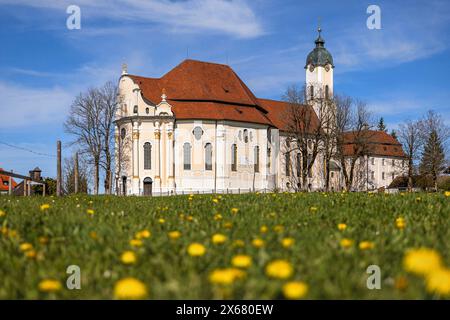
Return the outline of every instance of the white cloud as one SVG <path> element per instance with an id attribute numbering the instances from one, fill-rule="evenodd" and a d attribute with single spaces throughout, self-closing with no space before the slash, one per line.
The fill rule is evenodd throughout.
<path id="1" fill-rule="evenodd" d="M 228 34 L 243 38 L 250 38 L 262 35 L 264 31 L 254 12 L 245 0 L 191 0 L 179 1 L 157 0 L 78 0 L 76 4 L 81 8 L 82 26 L 84 17 L 90 18 L 100 17 L 120 21 L 128 20 L 140 23 L 154 23 L 163 24 L 167 30 L 178 33 L 193 32 L 203 32 L 208 31 Z M 0 0 L 0 4 L 8 4 L 28 6 L 38 8 L 59 10 L 65 15 L 65 9 L 74 2 L 70 0 L 63 0 L 59 1 L 49 0 Z"/>
<path id="2" fill-rule="evenodd" d="M 73 98 L 72 94 L 64 89 L 57 87 L 40 89 L 21 86 L 4 82 L 0 82 L 0 95 L 2 98 L 2 105 L 1 109 L 2 119 L 8 120 L 2 122 L 2 128 L 23 127 L 29 125 L 33 126 L 45 124 L 60 123 L 66 115 L 67 110 Z"/>

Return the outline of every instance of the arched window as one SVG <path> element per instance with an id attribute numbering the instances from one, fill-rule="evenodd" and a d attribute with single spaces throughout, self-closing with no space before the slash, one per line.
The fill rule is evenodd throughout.
<path id="1" fill-rule="evenodd" d="M 237 145 L 235 144 L 233 144 L 231 148 L 231 170 L 233 171 L 237 171 Z"/>
<path id="2" fill-rule="evenodd" d="M 134 107 L 134 113 L 137 114 L 138 112 L 138 107 L 136 104 Z"/>
<path id="3" fill-rule="evenodd" d="M 205 170 L 212 170 L 212 147 L 211 143 L 207 143 L 205 146 Z"/>
<path id="4" fill-rule="evenodd" d="M 184 170 L 191 170 L 191 146 L 190 144 L 186 142 L 183 146 L 184 162 Z"/>
<path id="5" fill-rule="evenodd" d="M 146 114 L 149 114 L 149 108 L 147 106 L 146 110 Z"/>
<path id="6" fill-rule="evenodd" d="M 325 99 L 329 99 L 329 87 L 327 84 L 325 87 Z"/>
<path id="7" fill-rule="evenodd" d="M 285 156 L 285 168 L 286 176 L 290 176 L 290 170 L 291 172 L 290 168 L 291 164 L 290 153 L 286 153 Z"/>
<path id="8" fill-rule="evenodd" d="M 243 131 L 243 138 L 245 143 L 248 143 L 249 138 L 248 131 L 249 130 L 245 129 Z"/>
<path id="9" fill-rule="evenodd" d="M 255 146 L 254 149 L 254 172 L 259 172 L 259 146 Z"/>
<path id="10" fill-rule="evenodd" d="M 144 169 L 146 170 L 150 170 L 151 168 L 151 151 L 152 147 L 150 143 L 148 142 L 147 141 L 144 145 Z"/>
<path id="11" fill-rule="evenodd" d="M 314 97 L 314 87 L 312 84 L 310 87 L 310 99 L 313 99 Z"/>
<path id="12" fill-rule="evenodd" d="M 126 130 L 127 129 L 123 128 L 121 130 L 121 135 L 120 135 L 122 140 L 124 140 L 126 135 Z"/>

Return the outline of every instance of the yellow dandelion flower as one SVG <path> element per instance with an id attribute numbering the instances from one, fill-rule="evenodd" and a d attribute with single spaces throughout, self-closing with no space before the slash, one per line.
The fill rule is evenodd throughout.
<path id="1" fill-rule="evenodd" d="M 263 240 L 259 238 L 255 238 L 254 240 L 253 238 L 252 244 L 254 247 L 259 248 L 263 247 L 265 244 L 264 240 Z"/>
<path id="2" fill-rule="evenodd" d="M 193 221 L 193 216 L 189 215 L 186 217 L 187 222 L 188 221 Z"/>
<path id="3" fill-rule="evenodd" d="M 284 229 L 285 228 L 281 225 L 278 225 L 274 226 L 273 230 L 278 233 L 281 233 Z"/>
<path id="4" fill-rule="evenodd" d="M 395 220 L 395 224 L 398 229 L 404 229 L 406 226 L 406 222 L 404 218 L 400 217 Z"/>
<path id="5" fill-rule="evenodd" d="M 181 232 L 179 231 L 172 231 L 168 233 L 169 238 L 173 240 L 175 240 L 181 237 Z"/>
<path id="6" fill-rule="evenodd" d="M 35 259 L 37 255 L 37 252 L 36 251 L 32 249 L 33 250 L 29 250 L 25 252 L 25 256 L 30 259 Z"/>
<path id="7" fill-rule="evenodd" d="M 290 238 L 283 238 L 281 241 L 282 246 L 285 248 L 289 248 L 294 244 L 295 240 L 296 239 Z"/>
<path id="8" fill-rule="evenodd" d="M 360 250 L 364 250 L 373 249 L 375 245 L 374 244 L 373 242 L 367 241 L 363 241 L 359 243 L 359 248 Z"/>
<path id="9" fill-rule="evenodd" d="M 21 243 L 19 247 L 21 251 L 25 252 L 26 251 L 33 249 L 33 245 L 30 243 Z"/>
<path id="10" fill-rule="evenodd" d="M 237 255 L 232 258 L 231 263 L 234 267 L 241 268 L 248 268 L 252 263 L 252 259 L 250 256 L 246 255 Z"/>
<path id="11" fill-rule="evenodd" d="M 318 208 L 314 206 L 313 206 L 309 208 L 309 211 L 312 213 L 314 213 L 318 211 Z"/>
<path id="12" fill-rule="evenodd" d="M 223 218 L 221 214 L 217 214 L 214 216 L 214 220 L 215 220 L 217 221 L 222 220 L 222 218 Z"/>
<path id="13" fill-rule="evenodd" d="M 0 210 L 0 217 L 2 217 L 6 215 L 6 213 L 2 210 Z"/>
<path id="14" fill-rule="evenodd" d="M 217 204 L 219 201 L 217 198 L 214 198 L 212 201 Z"/>
<path id="15" fill-rule="evenodd" d="M 353 240 L 346 238 L 345 238 L 340 241 L 340 243 L 341 247 L 346 248 L 348 248 L 352 246 L 353 244 Z"/>
<path id="16" fill-rule="evenodd" d="M 40 282 L 38 286 L 40 291 L 43 292 L 55 292 L 61 290 L 62 287 L 60 282 L 58 280 L 50 279 L 45 279 Z"/>
<path id="17" fill-rule="evenodd" d="M 445 197 L 450 197 L 450 191 L 445 191 L 445 194 L 444 192 Z"/>
<path id="18" fill-rule="evenodd" d="M 231 229 L 233 225 L 232 222 L 225 222 L 223 225 L 225 229 Z"/>
<path id="19" fill-rule="evenodd" d="M 441 269 L 442 265 L 441 257 L 435 250 L 426 248 L 421 248 L 415 249 L 408 250 L 403 259 L 403 266 L 406 271 L 420 275 L 426 275 L 439 269 Z"/>
<path id="20" fill-rule="evenodd" d="M 116 282 L 114 289 L 114 295 L 116 299 L 129 299 L 133 300 L 142 299 L 148 296 L 148 292 L 147 288 L 144 283 L 139 280 L 134 278 L 129 277 L 120 280 Z"/>
<path id="21" fill-rule="evenodd" d="M 136 254 L 132 251 L 126 251 L 122 253 L 121 258 L 121 262 L 128 265 L 133 264 L 135 264 L 137 260 Z"/>
<path id="22" fill-rule="evenodd" d="M 206 247 L 199 243 L 193 243 L 188 246 L 187 251 L 189 255 L 195 257 L 199 256 L 203 256 L 206 252 Z"/>
<path id="23" fill-rule="evenodd" d="M 285 298 L 294 300 L 295 299 L 300 299 L 304 297 L 307 293 L 308 291 L 308 287 L 305 283 L 298 281 L 294 281 L 283 284 L 282 291 Z"/>
<path id="24" fill-rule="evenodd" d="M 266 275 L 272 278 L 282 279 L 286 279 L 290 277 L 293 273 L 293 268 L 291 264 L 288 261 L 284 260 L 274 260 L 267 265 L 265 271 L 266 271 Z"/>
<path id="25" fill-rule="evenodd" d="M 426 287 L 428 292 L 436 294 L 443 296 L 450 296 L 450 269 L 442 268 L 428 274 L 426 280 Z"/>
<path id="26" fill-rule="evenodd" d="M 144 244 L 143 243 L 141 239 L 131 239 L 133 240 L 129 240 L 131 241 L 129 242 L 131 246 L 136 247 L 140 247 Z"/>
<path id="27" fill-rule="evenodd" d="M 87 214 L 92 215 L 94 215 L 95 211 L 92 209 L 88 209 L 86 210 Z"/>
<path id="28" fill-rule="evenodd" d="M 231 211 L 232 214 L 237 214 L 239 211 L 239 209 L 237 208 L 232 208 Z"/>
<path id="29" fill-rule="evenodd" d="M 268 229 L 268 227 L 264 225 L 260 227 L 260 232 L 263 233 L 267 233 Z"/>
<path id="30" fill-rule="evenodd" d="M 46 236 L 42 236 L 38 238 L 38 242 L 43 245 L 44 245 L 48 244 L 49 240 L 50 239 Z"/>
<path id="31" fill-rule="evenodd" d="M 222 244 L 226 242 L 227 238 L 225 235 L 221 234 L 214 234 L 212 237 L 212 242 L 215 244 Z"/>
<path id="32" fill-rule="evenodd" d="M 43 204 L 40 206 L 40 210 L 43 211 L 45 211 L 49 209 L 50 207 L 50 205 L 48 204 Z"/>
<path id="33" fill-rule="evenodd" d="M 344 223 L 340 223 L 337 225 L 338 229 L 338 230 L 343 231 L 347 229 L 347 225 Z"/>
<path id="34" fill-rule="evenodd" d="M 216 269 L 211 272 L 209 276 L 209 281 L 214 284 L 225 285 L 229 285 L 236 281 L 237 280 L 242 278 L 245 276 L 245 272 L 236 268 L 227 268 L 223 269 Z"/>
<path id="35" fill-rule="evenodd" d="M 165 223 L 165 219 L 161 218 L 157 221 L 161 224 L 164 224 Z"/>
<path id="36" fill-rule="evenodd" d="M 148 230 L 144 230 L 140 231 L 135 234 L 135 238 L 137 239 L 141 239 L 148 238 L 151 236 L 151 232 Z"/>
<path id="37" fill-rule="evenodd" d="M 245 246 L 245 242 L 243 240 L 237 239 L 233 241 L 233 246 L 236 247 L 243 247 Z"/>

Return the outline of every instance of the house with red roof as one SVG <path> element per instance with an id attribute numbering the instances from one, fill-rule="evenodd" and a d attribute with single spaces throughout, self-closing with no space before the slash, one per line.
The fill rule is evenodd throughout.
<path id="1" fill-rule="evenodd" d="M 236 192 L 251 190 L 269 190 L 273 189 L 290 190 L 298 186 L 292 184 L 292 177 L 299 175 L 299 167 L 307 161 L 298 154 L 287 153 L 284 147 L 287 137 L 286 115 L 292 106 L 288 102 L 258 98 L 230 66 L 226 65 L 187 59 L 159 78 L 153 78 L 129 74 L 125 64 L 119 82 L 119 105 L 115 116 L 116 180 L 122 195 L 149 195 L 153 193 Z M 315 46 L 307 57 L 305 67 L 307 88 L 311 100 L 321 91 L 327 98 L 333 95 L 333 59 L 319 30 L 319 35 L 315 42 Z M 400 144 L 386 133 L 373 132 L 373 150 L 368 156 L 376 161 L 370 164 L 370 177 L 374 182 L 374 187 L 390 183 L 392 176 L 391 171 L 381 169 L 392 159 L 400 159 L 403 155 Z M 323 163 L 319 158 L 314 164 L 308 183 L 310 189 L 321 190 L 324 184 Z M 314 131 L 319 122 L 318 113 L 314 102 L 304 106 L 311 120 L 306 130 Z M 342 185 L 340 167 L 335 160 L 330 167 L 333 189 L 338 190 Z M 352 151 L 352 133 L 347 133 L 346 138 L 348 156 Z"/>
<path id="2" fill-rule="evenodd" d="M 12 193 L 17 185 L 16 181 L 8 176 L 0 174 L 0 194 L 9 194 L 10 187 Z M 0 167 L 0 171 L 3 171 L 2 167 L 1 169 Z"/>

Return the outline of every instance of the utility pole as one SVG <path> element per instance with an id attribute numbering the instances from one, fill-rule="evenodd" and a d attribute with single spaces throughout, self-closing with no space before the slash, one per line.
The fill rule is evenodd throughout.
<path id="1" fill-rule="evenodd" d="M 74 156 L 74 191 L 76 195 L 79 191 L 79 175 L 78 158 L 78 152 L 76 152 Z"/>
<path id="2" fill-rule="evenodd" d="M 62 181 L 61 162 L 61 141 L 58 140 L 57 143 L 57 186 L 56 194 L 57 196 L 61 196 L 62 194 Z"/>

